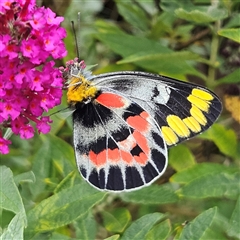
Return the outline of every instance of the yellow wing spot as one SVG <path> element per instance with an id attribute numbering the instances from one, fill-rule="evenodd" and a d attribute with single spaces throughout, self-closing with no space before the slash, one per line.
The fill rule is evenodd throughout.
<path id="1" fill-rule="evenodd" d="M 201 131 L 201 127 L 199 123 L 195 118 L 191 117 L 186 117 L 188 118 L 183 119 L 183 121 L 192 132 L 197 133 Z"/>
<path id="2" fill-rule="evenodd" d="M 187 98 L 189 102 L 190 102 L 194 105 L 195 105 L 200 109 L 203 111 L 208 112 L 210 105 L 209 107 L 209 102 L 202 99 L 193 95 L 189 95 Z"/>
<path id="3" fill-rule="evenodd" d="M 163 137 L 165 141 L 168 145 L 172 145 L 177 143 L 178 142 L 178 138 L 177 136 L 170 127 L 164 126 L 160 129 L 162 130 Z"/>
<path id="4" fill-rule="evenodd" d="M 213 95 L 212 95 L 209 93 L 205 91 L 200 89 L 194 88 L 192 91 L 192 95 L 193 95 L 204 100 L 210 101 L 214 99 Z"/>
<path id="5" fill-rule="evenodd" d="M 190 134 L 190 132 L 188 128 L 185 124 L 178 116 L 174 115 L 169 115 L 166 119 L 168 124 L 170 127 L 178 136 L 183 137 L 188 137 Z"/>
<path id="6" fill-rule="evenodd" d="M 79 102 L 82 102 L 91 98 L 95 97 L 97 92 L 97 88 L 96 87 L 91 85 L 91 82 L 86 80 L 83 76 L 82 76 L 78 78 L 76 77 L 72 77 L 72 79 L 70 82 L 67 94 L 68 103 L 74 105 Z"/>
<path id="7" fill-rule="evenodd" d="M 190 108 L 190 113 L 192 117 L 196 119 L 196 121 L 200 123 L 201 125 L 205 126 L 207 124 L 207 120 L 206 118 L 200 109 L 195 106 L 192 106 L 191 110 Z"/>

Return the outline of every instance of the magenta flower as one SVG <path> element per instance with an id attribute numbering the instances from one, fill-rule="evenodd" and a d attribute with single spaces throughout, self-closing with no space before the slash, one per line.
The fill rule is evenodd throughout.
<path id="1" fill-rule="evenodd" d="M 35 132 L 34 127 L 36 127 L 37 132 L 47 134 L 50 130 L 51 119 L 43 114 L 61 103 L 63 81 L 62 74 L 58 68 L 54 67 L 54 59 L 59 59 L 64 57 L 67 53 L 62 39 L 66 36 L 66 31 L 59 25 L 63 21 L 63 17 L 56 17 L 56 14 L 49 9 L 36 6 L 35 0 L 2 0 L 0 3 L 0 68 L 0 154 L 7 154 L 9 151 L 8 145 L 12 142 L 4 138 L 4 133 L 7 128 L 11 128 L 12 132 L 19 135 L 24 139 L 32 138 Z"/>

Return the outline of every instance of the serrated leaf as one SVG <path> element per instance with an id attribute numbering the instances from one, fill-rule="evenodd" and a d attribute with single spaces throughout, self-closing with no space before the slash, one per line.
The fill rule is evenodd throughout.
<path id="1" fill-rule="evenodd" d="M 217 146 L 221 152 L 227 155 L 235 158 L 237 154 L 237 138 L 236 134 L 232 129 L 228 129 L 226 128 L 222 125 L 218 124 L 215 124 L 207 131 L 200 135 L 198 136 L 201 138 L 212 140 Z"/>
<path id="2" fill-rule="evenodd" d="M 179 239 L 180 240 L 187 240 L 196 239 L 201 240 L 206 239 L 204 236 L 211 225 L 212 224 L 217 213 L 217 208 L 212 208 L 205 211 L 198 216 L 191 222 L 184 227 Z"/>
<path id="3" fill-rule="evenodd" d="M 23 217 L 22 213 L 17 213 L 19 214 L 16 214 L 9 224 L 7 228 L 0 237 L 1 240 L 23 240 L 23 233 L 25 226 Z"/>
<path id="4" fill-rule="evenodd" d="M 234 209 L 231 217 L 229 222 L 229 226 L 230 226 L 228 230 L 227 231 L 228 235 L 231 237 L 237 237 L 235 238 L 240 239 L 239 223 L 240 213 L 240 197 L 238 197 L 238 199 L 236 203 L 235 209 Z"/>
<path id="5" fill-rule="evenodd" d="M 187 147 L 183 145 L 179 145 L 172 148 L 170 149 L 169 156 L 169 162 L 172 167 L 178 172 L 190 167 L 191 167 L 196 164 L 195 160 L 193 155 Z"/>
<path id="6" fill-rule="evenodd" d="M 131 216 L 129 211 L 125 208 L 116 208 L 109 212 L 106 211 L 102 212 L 103 220 L 105 228 L 110 232 L 119 233 L 123 232 L 131 219 Z"/>
<path id="7" fill-rule="evenodd" d="M 181 196 L 188 198 L 200 198 L 198 199 L 213 197 L 236 199 L 240 193 L 239 183 L 240 181 L 240 172 L 226 173 L 228 172 L 218 172 L 220 173 L 216 173 L 200 177 L 194 180 L 182 187 L 179 191 Z"/>
<path id="8" fill-rule="evenodd" d="M 222 29 L 218 31 L 218 34 L 221 36 L 223 36 L 232 40 L 236 42 L 240 43 L 240 28 L 236 28 L 238 29 Z"/>
<path id="9" fill-rule="evenodd" d="M 235 168 L 230 168 L 220 164 L 212 163 L 201 163 L 196 165 L 195 165 L 187 169 L 177 173 L 172 176 L 170 180 L 172 181 L 170 182 L 175 182 L 181 184 L 189 183 L 190 182 L 205 175 L 207 175 L 222 172 L 227 172 L 236 171 Z"/>
<path id="10" fill-rule="evenodd" d="M 17 187 L 14 181 L 13 175 L 11 170 L 5 166 L 0 166 L 0 177 L 1 181 L 0 196 L 1 194 L 0 201 L 0 208 L 8 210 L 13 212 L 17 214 L 18 219 L 21 215 L 22 220 L 20 221 L 24 221 L 26 226 L 27 221 L 24 207 L 21 196 Z M 14 222 L 15 224 L 15 219 Z"/>
<path id="11" fill-rule="evenodd" d="M 130 202 L 145 204 L 160 204 L 173 203 L 178 201 L 178 197 L 173 186 L 169 184 L 164 184 L 166 185 L 151 185 L 145 188 L 143 188 L 137 191 L 133 192 L 124 193 L 120 194 L 120 198 L 121 197 L 123 201 Z"/>
<path id="12" fill-rule="evenodd" d="M 149 20 L 146 16 L 145 12 L 137 5 L 130 2 L 125 2 L 117 0 L 116 2 L 118 10 L 122 17 L 129 23 L 133 26 L 144 31 L 146 31 L 148 28 L 150 24 L 149 25 Z"/>
<path id="13" fill-rule="evenodd" d="M 128 239 L 134 240 L 145 239 L 146 234 L 151 230 L 154 225 L 155 224 L 159 221 L 164 218 L 165 215 L 160 213 L 153 213 L 145 215 L 131 224 L 123 234 L 121 238 L 119 239 L 124 240 L 130 240 Z"/>
<path id="14" fill-rule="evenodd" d="M 81 219 L 89 210 L 91 208 L 100 201 L 102 200 L 105 195 L 103 192 L 100 192 L 91 187 L 87 183 L 83 182 L 81 184 L 77 184 L 73 187 L 62 191 L 44 200 L 39 204 L 28 212 L 27 216 L 30 224 L 27 229 L 28 234 L 33 235 L 34 233 L 52 230 L 68 224 L 77 219 Z"/>
<path id="15" fill-rule="evenodd" d="M 227 17 L 227 11 L 224 9 L 219 9 L 211 6 L 209 7 L 199 7 L 197 10 L 196 7 L 193 9 L 188 11 L 182 8 L 177 9 L 174 11 L 176 15 L 180 18 L 185 19 L 185 20 L 197 23 L 203 23 L 203 24 L 216 21 L 217 20 L 223 19 Z"/>
<path id="16" fill-rule="evenodd" d="M 169 219 L 166 220 L 160 223 L 155 226 L 147 233 L 146 238 L 148 240 L 154 240 L 159 239 L 163 240 L 168 239 L 169 236 L 171 232 L 171 223 Z"/>

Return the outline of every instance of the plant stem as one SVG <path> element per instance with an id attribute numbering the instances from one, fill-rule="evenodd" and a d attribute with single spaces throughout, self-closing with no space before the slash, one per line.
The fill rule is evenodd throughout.
<path id="1" fill-rule="evenodd" d="M 219 35 L 218 37 L 217 32 L 220 28 L 221 21 L 216 21 L 215 24 L 213 31 L 213 36 L 212 40 L 211 45 L 210 59 L 209 59 L 211 64 L 209 65 L 208 74 L 208 78 L 207 83 L 208 87 L 212 87 L 214 85 L 216 70 L 216 64 L 218 52 L 219 42 Z"/>

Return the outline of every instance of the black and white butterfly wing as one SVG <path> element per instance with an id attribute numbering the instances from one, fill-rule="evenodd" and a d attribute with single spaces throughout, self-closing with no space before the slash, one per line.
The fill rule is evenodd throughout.
<path id="1" fill-rule="evenodd" d="M 119 92 L 127 98 L 136 103 L 152 116 L 156 121 L 168 146 L 172 146 L 192 137 L 208 129 L 216 120 L 220 114 L 222 109 L 221 101 L 219 99 L 214 93 L 207 89 L 194 84 L 184 82 L 169 78 L 142 72 L 115 72 L 111 73 L 103 74 L 94 77 L 93 82 L 99 88 L 105 91 L 109 91 L 118 94 Z"/>
<path id="2" fill-rule="evenodd" d="M 138 103 L 132 101 L 128 98 L 110 91 L 105 91 L 103 87 L 96 99 L 87 103 L 78 103 L 73 114 L 74 132 L 74 142 L 76 159 L 79 170 L 84 178 L 91 184 L 99 189 L 113 191 L 126 191 L 140 188 L 145 185 L 148 185 L 162 175 L 167 166 L 167 147 L 157 123 Z"/>

